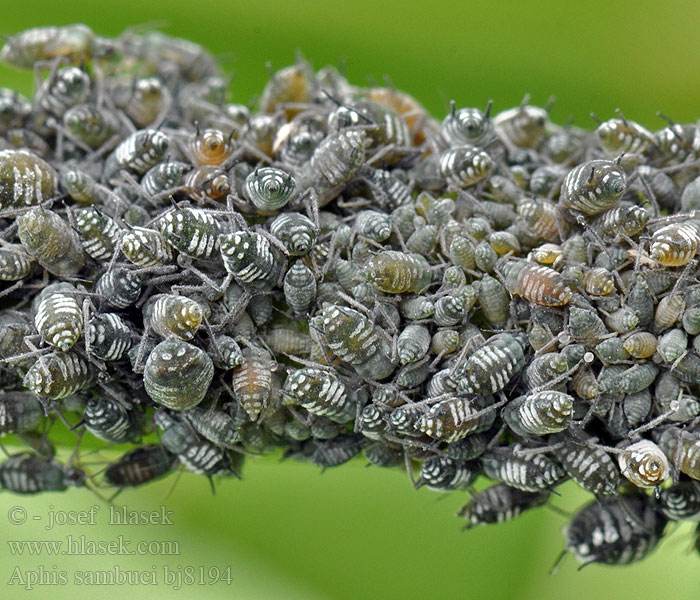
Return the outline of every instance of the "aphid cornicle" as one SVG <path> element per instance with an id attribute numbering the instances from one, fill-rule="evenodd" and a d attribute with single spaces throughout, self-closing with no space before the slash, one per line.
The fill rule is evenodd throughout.
<path id="1" fill-rule="evenodd" d="M 117 248 L 121 237 L 121 230 L 117 223 L 107 215 L 93 207 L 76 210 L 75 222 L 83 248 L 88 255 L 99 262 L 108 262 Z"/>
<path id="2" fill-rule="evenodd" d="M 529 456 L 517 456 L 515 447 L 496 447 L 486 453 L 482 457 L 482 462 L 484 474 L 493 479 L 501 480 L 508 485 L 523 491 L 536 492 L 554 487 L 567 476 L 559 465 L 543 454 L 537 454 Z"/>
<path id="3" fill-rule="evenodd" d="M 520 296 L 531 302 L 543 306 L 559 306 L 568 304 L 572 297 L 572 292 L 565 284 L 560 274 L 556 271 L 547 267 L 536 265 L 522 261 L 514 261 L 506 264 L 503 269 L 505 273 L 505 287 L 512 294 Z"/>
<path id="4" fill-rule="evenodd" d="M 470 500 L 460 509 L 458 515 L 466 520 L 465 528 L 469 528 L 482 525 L 504 522 L 515 518 L 527 510 L 545 504 L 551 495 L 549 491 L 526 492 L 509 486 L 503 483 L 499 483 L 488 487 L 472 496 Z"/>
<path id="5" fill-rule="evenodd" d="M 59 286 L 54 290 L 50 287 L 44 289 L 41 295 L 41 299 L 38 303 L 34 321 L 38 332 L 48 344 L 62 351 L 66 351 L 76 343 L 82 333 L 83 327 L 83 313 L 77 300 L 70 292 L 76 290 L 69 284 L 53 284 Z"/>
<path id="6" fill-rule="evenodd" d="M 104 361 L 120 360 L 132 345 L 133 326 L 129 324 L 116 313 L 100 313 L 91 317 L 89 321 L 86 336 L 90 354 Z"/>
<path id="7" fill-rule="evenodd" d="M 88 389 L 94 384 L 96 377 L 94 370 L 89 363 L 77 354 L 66 352 L 57 352 L 41 356 L 27 372 L 24 378 L 24 385 L 38 395 L 52 399 L 61 399 L 76 393 L 81 390 Z"/>
<path id="8" fill-rule="evenodd" d="M 124 443 L 135 439 L 141 434 L 141 420 L 134 411 L 127 410 L 118 400 L 105 396 L 90 398 L 84 410 L 83 419 L 86 428 L 95 436 L 105 441 L 116 444 Z"/>
<path id="9" fill-rule="evenodd" d="M 486 178 L 494 167 L 494 162 L 488 153 L 478 147 L 470 145 L 464 145 L 451 148 L 440 155 L 438 164 L 440 174 L 447 184 L 460 188 L 465 188 L 473 185 Z"/>
<path id="10" fill-rule="evenodd" d="M 650 253 L 653 258 L 663 265 L 673 267 L 686 265 L 695 255 L 700 243 L 700 236 L 696 227 L 691 223 L 681 223 L 669 224 L 654 232 L 652 236 Z"/>
<path id="11" fill-rule="evenodd" d="M 282 265 L 275 257 L 270 241 L 266 237 L 259 233 L 251 231 L 238 231 L 233 233 L 219 235 L 220 252 L 227 271 L 232 274 L 239 284 L 257 289 L 271 288 L 278 280 Z"/>
<path id="12" fill-rule="evenodd" d="M 35 396 L 28 392 L 14 391 L 4 392 L 0 392 L 0 437 L 10 434 L 26 432 L 36 429 L 42 421 L 44 415 L 42 407 Z"/>
<path id="13" fill-rule="evenodd" d="M 613 498 L 598 499 L 587 505 L 576 514 L 564 531 L 567 550 L 574 553 L 578 561 L 584 565 L 596 562 L 607 564 L 627 564 L 641 559 L 652 551 L 661 537 L 667 521 L 653 506 L 645 496 L 623 495 Z"/>
<path id="14" fill-rule="evenodd" d="M 432 275 L 427 260 L 420 255 L 410 254 L 391 250 L 378 253 L 369 261 L 364 270 L 365 277 L 379 290 L 386 293 L 398 294 L 410 292 L 419 293 L 431 283 Z"/>
<path id="15" fill-rule="evenodd" d="M 54 168 L 38 156 L 29 150 L 23 149 L 19 150 L 0 150 L 0 209 L 37 205 L 58 195 L 58 177 Z"/>
<path id="16" fill-rule="evenodd" d="M 202 322 L 204 314 L 201 305 L 195 301 L 187 297 L 170 294 L 159 294 L 151 297 L 143 307 L 143 316 L 145 322 L 153 332 L 164 338 L 173 336 L 185 341 L 192 339 Z"/>
<path id="17" fill-rule="evenodd" d="M 174 467 L 177 462 L 177 458 L 168 452 L 163 446 L 155 445 L 145 445 L 134 449 L 124 454 L 116 461 L 109 464 L 105 471 L 105 482 L 120 487 L 128 487 L 139 486 L 155 480 L 169 473 Z"/>
<path id="18" fill-rule="evenodd" d="M 467 360 L 460 374 L 459 383 L 459 390 L 471 394 L 492 394 L 503 389 L 511 378 L 525 366 L 525 360 L 524 349 L 527 343 L 527 338 L 522 334 L 513 335 L 508 333 L 501 333 L 490 338 L 485 345 L 474 352 Z"/>
<path id="19" fill-rule="evenodd" d="M 627 188 L 627 180 L 623 169 L 618 163 L 606 160 L 593 160 L 581 164 L 570 171 L 565 178 L 562 185 L 559 203 L 560 207 L 581 213 L 586 216 L 591 216 L 602 212 L 613 206 L 620 198 Z"/>
<path id="20" fill-rule="evenodd" d="M 568 394 L 562 392 L 545 390 L 514 399 L 503 409 L 502 414 L 504 420 L 513 432 L 520 435 L 545 435 L 562 431 L 568 428 L 573 412 L 574 398 Z"/>
<path id="21" fill-rule="evenodd" d="M 22 494 L 30 494 L 48 491 L 64 491 L 69 486 L 83 486 L 85 479 L 84 471 L 68 465 L 62 465 L 56 461 L 28 452 L 10 455 L 4 462 L 0 463 L 0 487 L 6 490 Z"/>
<path id="22" fill-rule="evenodd" d="M 166 213 L 158 219 L 157 224 L 158 229 L 163 236 L 178 252 L 192 258 L 210 260 L 217 252 L 219 248 L 219 236 L 222 231 L 221 227 L 212 215 L 204 210 L 191 208 L 179 208 Z"/>
<path id="23" fill-rule="evenodd" d="M 277 167 L 262 167 L 256 169 L 247 176 L 244 186 L 247 196 L 261 214 L 273 214 L 291 201 L 294 197 L 297 186 L 296 181 L 293 175 Z"/>
<path id="24" fill-rule="evenodd" d="M 213 378 L 214 370 L 212 361 L 204 351 L 193 345 L 178 339 L 168 339 L 157 345 L 149 355 L 144 368 L 143 378 L 145 390 L 154 402 L 174 410 L 184 410 L 200 403 L 204 397 Z"/>

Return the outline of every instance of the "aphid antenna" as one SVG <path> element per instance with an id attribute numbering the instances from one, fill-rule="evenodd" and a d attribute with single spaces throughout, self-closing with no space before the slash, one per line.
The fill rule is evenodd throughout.
<path id="1" fill-rule="evenodd" d="M 568 549 L 564 548 L 557 557 L 553 565 L 550 570 L 549 575 L 551 576 L 555 575 L 563 561 L 568 553 Z M 579 571 L 581 567 L 580 566 Z"/>

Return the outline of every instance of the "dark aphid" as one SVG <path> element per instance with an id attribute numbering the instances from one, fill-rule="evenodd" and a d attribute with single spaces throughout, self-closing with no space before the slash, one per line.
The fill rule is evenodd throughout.
<path id="1" fill-rule="evenodd" d="M 38 395 L 52 399 L 60 399 L 73 394 L 81 390 L 89 389 L 95 382 L 95 373 L 90 364 L 77 354 L 64 352 L 56 352 L 41 356 L 28 371 L 24 378 L 24 385 Z"/>
<path id="2" fill-rule="evenodd" d="M 484 146 L 493 136 L 493 126 L 489 116 L 492 103 L 488 103 L 485 113 L 476 108 L 462 108 L 455 111 L 453 103 L 451 113 L 443 120 L 440 130 L 440 136 L 445 145 L 449 147 L 467 145 Z"/>
<path id="3" fill-rule="evenodd" d="M 364 454 L 370 464 L 378 467 L 389 468 L 404 465 L 404 451 L 402 447 L 397 445 L 379 442 L 375 442 L 364 449 Z"/>
<path id="4" fill-rule="evenodd" d="M 122 403 L 115 399 L 105 396 L 97 396 L 89 399 L 84 411 L 83 420 L 86 428 L 96 437 L 113 444 L 119 444 L 134 440 L 141 435 L 141 420 L 136 412 L 127 410 Z"/>
<path id="5" fill-rule="evenodd" d="M 344 423 L 349 421 L 355 417 L 356 407 L 352 399 L 348 394 L 344 383 L 332 372 L 310 367 L 290 372 L 284 385 L 284 395 L 313 414 L 327 417 L 335 422 Z"/>
<path id="6" fill-rule="evenodd" d="M 659 499 L 659 508 L 668 519 L 673 521 L 682 520 L 695 520 L 700 514 L 700 483 L 693 481 L 682 481 L 676 483 L 660 492 Z"/>
<path id="7" fill-rule="evenodd" d="M 431 340 L 430 332 L 425 326 L 419 325 L 408 325 L 400 334 L 397 341 L 397 349 L 400 363 L 404 365 L 408 363 L 419 361 L 429 351 Z"/>
<path id="8" fill-rule="evenodd" d="M 607 564 L 626 564 L 642 559 L 652 551 L 661 537 L 667 521 L 653 506 L 645 496 L 627 495 L 613 498 L 598 499 L 587 505 L 576 514 L 564 532 L 567 550 L 574 553 L 578 561 L 584 565 L 596 562 Z"/>
<path id="9" fill-rule="evenodd" d="M 165 239 L 180 253 L 195 259 L 212 259 L 219 248 L 219 236 L 221 232 L 221 227 L 212 214 L 200 209 L 186 208 L 178 208 L 165 214 L 157 220 L 158 229 Z"/>
<path id="10" fill-rule="evenodd" d="M 435 308 L 434 304 L 430 299 L 425 296 L 414 296 L 401 301 L 399 305 L 401 316 L 408 320 L 420 320 L 429 318 L 434 314 Z"/>
<path id="11" fill-rule="evenodd" d="M 91 148 L 96 149 L 100 147 L 113 137 L 119 131 L 119 122 L 114 113 L 103 107 L 99 108 L 91 104 L 78 104 L 65 111 L 62 118 L 62 122 L 66 131 L 76 139 Z"/>
<path id="12" fill-rule="evenodd" d="M 487 396 L 470 400 L 459 397 L 450 398 L 442 401 L 432 406 L 426 411 L 422 411 L 415 425 L 416 429 L 435 439 L 451 443 L 458 441 L 471 434 L 487 430 L 492 426 L 497 414 L 497 410 L 489 408 L 493 401 L 493 396 Z"/>
<path id="13" fill-rule="evenodd" d="M 657 160 L 661 165 L 679 163 L 683 161 L 691 155 L 697 153 L 697 126 L 694 124 L 682 124 L 676 123 L 661 113 L 656 113 L 669 124 L 668 126 L 661 130 L 654 133 L 655 144 L 658 155 Z"/>
<path id="14" fill-rule="evenodd" d="M 700 236 L 697 229 L 693 224 L 680 222 L 668 225 L 654 232 L 652 237 L 650 253 L 653 258 L 663 265 L 673 267 L 686 265 L 695 255 L 700 243 Z"/>
<path id="15" fill-rule="evenodd" d="M 169 473 L 177 463 L 177 458 L 168 452 L 164 447 L 156 445 L 147 445 L 133 449 L 121 456 L 117 461 L 110 464 L 105 471 L 105 482 L 120 487 L 130 487 L 142 485 L 155 480 Z"/>
<path id="16" fill-rule="evenodd" d="M 484 275 L 479 283 L 476 296 L 483 315 L 487 322 L 495 328 L 500 328 L 504 327 L 507 321 L 509 314 L 510 297 L 504 285 L 497 279 L 488 275 Z"/>
<path id="17" fill-rule="evenodd" d="M 492 394 L 503 389 L 511 378 L 525 366 L 524 348 L 527 343 L 527 337 L 506 333 L 494 335 L 486 344 L 474 352 L 466 361 L 459 380 L 459 387 L 461 391 L 471 394 Z"/>
<path id="18" fill-rule="evenodd" d="M 628 205 L 622 202 L 610 209 L 595 219 L 593 226 L 598 232 L 601 235 L 608 238 L 614 238 L 621 233 L 629 237 L 635 236 L 643 230 L 650 217 L 649 212 L 637 205 Z"/>
<path id="19" fill-rule="evenodd" d="M 503 409 L 502 414 L 503 419 L 514 433 L 525 436 L 530 435 L 545 435 L 562 431 L 568 428 L 573 413 L 574 397 L 562 392 L 545 390 L 514 399 Z"/>
<path id="20" fill-rule="evenodd" d="M 158 294 L 150 298 L 143 308 L 144 323 L 154 332 L 164 338 L 173 336 L 183 340 L 190 340 L 201 326 L 204 314 L 201 305 L 187 297 L 170 294 Z"/>
<path id="21" fill-rule="evenodd" d="M 465 145 L 452 148 L 440 154 L 438 165 L 440 174 L 447 184 L 460 188 L 465 188 L 473 185 L 486 178 L 495 166 L 493 160 L 487 152 L 475 146 Z"/>
<path id="22" fill-rule="evenodd" d="M 688 340 L 686 332 L 682 329 L 678 328 L 673 328 L 662 335 L 658 338 L 657 351 L 664 362 L 673 363 L 685 353 L 688 345 Z"/>
<path id="23" fill-rule="evenodd" d="M 346 433 L 340 435 L 333 439 L 329 440 L 318 440 L 314 439 L 308 440 L 309 447 L 310 452 L 309 459 L 312 463 L 324 469 L 331 467 L 338 466 L 347 462 L 359 454 L 368 442 L 362 435 L 351 433 Z"/>
<path id="24" fill-rule="evenodd" d="M 271 288 L 278 280 L 282 265 L 275 257 L 270 241 L 262 234 L 250 231 L 238 231 L 234 233 L 219 235 L 220 250 L 226 270 L 231 273 L 236 281 L 243 286 L 249 286 L 259 289 Z"/>
<path id="25" fill-rule="evenodd" d="M 364 272 L 367 279 L 380 291 L 394 294 L 410 292 L 418 293 L 427 287 L 433 278 L 427 260 L 420 255 L 404 253 L 390 250 L 381 252 L 372 258 L 366 266 Z"/>
<path id="26" fill-rule="evenodd" d="M 506 138 L 516 146 L 524 148 L 537 148 L 544 136 L 546 127 L 549 121 L 548 116 L 548 108 L 542 108 L 527 104 L 530 96 L 526 96 L 520 106 L 502 112 L 496 115 L 493 120 L 496 131 Z"/>
<path id="27" fill-rule="evenodd" d="M 147 267 L 158 266 L 172 263 L 174 259 L 172 248 L 164 236 L 157 231 L 152 229 L 141 227 L 133 227 L 122 236 L 121 241 L 121 248 L 122 252 L 128 261 L 140 267 Z"/>
<path id="28" fill-rule="evenodd" d="M 20 494 L 30 494 L 48 491 L 64 491 L 69 486 L 83 486 L 85 479 L 85 474 L 77 468 L 67 465 L 62 465 L 51 459 L 27 452 L 12 455 L 6 460 L 0 464 L 0 485 L 3 489 Z"/>
<path id="29" fill-rule="evenodd" d="M 482 457 L 482 461 L 484 474 L 493 479 L 501 480 L 508 485 L 523 491 L 536 492 L 554 487 L 567 476 L 559 465 L 543 454 L 537 454 L 522 456 L 517 455 L 518 445 L 509 447 L 498 447 L 486 452 Z"/>
<path id="30" fill-rule="evenodd" d="M 121 170 L 125 170 L 140 174 L 144 173 L 163 159 L 167 152 L 169 145 L 169 137 L 161 131 L 150 129 L 143 129 L 135 132 L 125 139 L 106 159 L 103 174 L 104 179 L 108 181 Z"/>
<path id="31" fill-rule="evenodd" d="M 142 178 L 140 183 L 144 191 L 149 196 L 154 196 L 168 190 L 174 190 L 182 185 L 185 172 L 189 169 L 188 165 L 182 162 L 166 161 L 168 162 L 160 162 L 145 173 Z"/>
<path id="32" fill-rule="evenodd" d="M 615 495 L 622 482 L 619 471 L 609 454 L 602 448 L 589 440 L 575 441 L 567 436 L 559 436 L 552 438 L 558 443 L 553 452 L 568 475 L 582 487 L 598 497 Z"/>
<path id="33" fill-rule="evenodd" d="M 37 428 L 42 421 L 44 413 L 41 405 L 38 401 L 35 395 L 27 392 L 16 391 L 0 392 L 0 436 L 31 431 Z"/>
<path id="34" fill-rule="evenodd" d="M 388 423 L 389 409 L 385 408 L 373 402 L 363 408 L 360 414 L 358 430 L 365 436 L 374 440 L 383 440 L 383 434 L 388 430 Z"/>
<path id="35" fill-rule="evenodd" d="M 11 207 L 19 207 L 37 205 L 58 195 L 58 176 L 53 167 L 29 150 L 23 149 L 19 150 L 0 150 L 0 209 Z"/>
<path id="36" fill-rule="evenodd" d="M 268 354 L 263 352 L 257 352 L 252 349 L 244 352 L 244 360 L 233 369 L 232 380 L 232 385 L 235 397 L 239 404 L 251 420 L 256 420 L 260 414 L 269 404 L 273 387 L 273 370 L 275 366 Z"/>
<path id="37" fill-rule="evenodd" d="M 374 210 L 363 210 L 356 214 L 353 226 L 354 230 L 360 235 L 379 243 L 386 241 L 390 236 L 392 232 L 392 224 L 390 215 Z"/>
<path id="38" fill-rule="evenodd" d="M 552 352 L 533 357 L 524 372 L 524 379 L 529 389 L 543 389 L 552 385 L 549 382 L 555 379 L 564 373 L 570 368 L 566 356 L 561 353 Z"/>
<path id="39" fill-rule="evenodd" d="M 202 401 L 213 379 L 214 369 L 212 361 L 204 351 L 197 347 L 178 339 L 169 339 L 159 343 L 149 355 L 144 368 L 143 378 L 145 390 L 153 401 L 174 410 L 184 410 L 198 404 Z"/>
<path id="40" fill-rule="evenodd" d="M 649 147 L 655 144 L 654 136 L 646 129 L 634 121 L 630 121 L 624 118 L 618 110 L 618 114 L 621 118 L 613 118 L 599 124 L 595 132 L 599 139 L 601 146 L 607 155 L 611 157 L 617 156 L 622 153 L 644 154 Z"/>
<path id="41" fill-rule="evenodd" d="M 35 101 L 36 107 L 59 118 L 70 108 L 86 101 L 90 93 L 90 77 L 83 69 L 74 67 L 59 69 L 44 81 L 36 94 Z"/>
<path id="42" fill-rule="evenodd" d="M 55 58 L 65 59 L 74 64 L 79 64 L 87 61 L 91 56 L 94 34 L 88 26 L 81 24 L 72 25 L 39 27 L 26 30 L 8 39 L 0 52 L 0 61 L 18 68 L 29 69 L 33 68 L 35 63 L 48 61 Z"/>
<path id="43" fill-rule="evenodd" d="M 269 228 L 271 234 L 283 244 L 290 256 L 301 256 L 309 253 L 316 242 L 318 232 L 313 222 L 308 218 L 300 213 L 282 213 L 273 219 Z"/>
<path id="44" fill-rule="evenodd" d="M 211 408 L 207 409 L 198 406 L 194 406 L 183 413 L 184 416 L 199 434 L 216 445 L 219 446 L 234 449 L 236 443 L 240 442 L 241 436 L 238 426 L 231 416 L 220 410 L 216 410 Z"/>
<path id="45" fill-rule="evenodd" d="M 656 488 L 670 475 L 670 468 L 667 458 L 659 447 L 650 440 L 642 440 L 624 448 L 618 456 L 619 467 L 623 475 L 637 487 L 646 488 Z"/>
<path id="46" fill-rule="evenodd" d="M 465 528 L 508 521 L 518 516 L 527 510 L 545 504 L 550 496 L 550 491 L 525 492 L 502 483 L 491 486 L 473 495 L 471 499 L 459 511 L 458 515 L 466 520 Z"/>
<path id="47" fill-rule="evenodd" d="M 580 308 L 576 306 L 571 306 L 569 314 L 569 331 L 574 340 L 578 343 L 588 347 L 594 346 L 610 332 L 595 311 L 585 308 Z"/>
<path id="48" fill-rule="evenodd" d="M 433 456 L 426 459 L 423 463 L 421 467 L 419 478 L 416 485 L 420 486 L 424 485 L 432 490 L 444 492 L 468 488 L 474 481 L 478 475 L 478 471 L 476 465 L 461 461 L 455 460 L 446 456 Z"/>
<path id="49" fill-rule="evenodd" d="M 505 285 L 510 293 L 524 298 L 529 301 L 542 306 L 560 306 L 568 303 L 572 297 L 572 291 L 565 285 L 560 273 L 547 267 L 536 265 L 522 261 L 512 261 L 503 268 L 506 275 Z"/>
<path id="50" fill-rule="evenodd" d="M 308 315 L 316 299 L 317 287 L 316 279 L 312 271 L 301 261 L 297 261 L 289 269 L 284 277 L 283 286 L 285 300 L 294 315 L 298 317 L 303 317 Z"/>
<path id="51" fill-rule="evenodd" d="M 116 313 L 101 313 L 90 317 L 86 334 L 86 340 L 89 347 L 89 353 L 99 359 L 106 361 L 120 360 L 132 345 L 133 326 L 129 324 Z"/>
<path id="52" fill-rule="evenodd" d="M 277 167 L 264 167 L 256 169 L 248 175 L 244 185 L 247 197 L 261 214 L 273 214 L 290 202 L 294 196 L 297 188 L 297 184 L 293 175 Z"/>
<path id="53" fill-rule="evenodd" d="M 83 313 L 77 300 L 70 292 L 76 290 L 69 284 L 53 284 L 60 286 L 68 286 L 57 288 L 53 291 L 49 288 L 45 288 L 38 303 L 34 320 L 37 331 L 48 344 L 64 352 L 71 348 L 78 340 L 83 330 Z"/>
<path id="54" fill-rule="evenodd" d="M 224 370 L 229 370 L 242 363 L 244 359 L 241 349 L 235 339 L 227 335 L 217 335 L 210 343 L 207 349 L 215 367 Z"/>
<path id="55" fill-rule="evenodd" d="M 93 290 L 107 306 L 118 309 L 122 309 L 135 303 L 139 298 L 141 291 L 141 277 L 137 272 L 118 267 L 104 273 L 96 282 Z"/>
<path id="56" fill-rule="evenodd" d="M 0 87 L 0 132 L 4 133 L 8 130 L 22 127 L 23 123 L 31 113 L 32 107 L 31 103 L 23 96 L 16 91 L 4 87 Z"/>
<path id="57" fill-rule="evenodd" d="M 31 256 L 27 254 L 21 246 L 8 244 L 4 246 L 0 247 L 0 280 L 7 281 L 17 281 L 28 277 L 34 269 L 34 261 Z"/>
<path id="58" fill-rule="evenodd" d="M 618 163 L 606 160 L 592 160 L 579 165 L 569 172 L 563 182 L 560 196 L 559 205 L 563 208 L 581 213 L 586 216 L 596 215 L 612 207 L 620 198 L 627 188 L 626 177 L 623 169 Z"/>
<path id="59" fill-rule="evenodd" d="M 76 210 L 75 219 L 81 243 L 86 253 L 99 262 L 108 262 L 118 247 L 122 231 L 115 221 L 107 215 L 93 207 Z"/>

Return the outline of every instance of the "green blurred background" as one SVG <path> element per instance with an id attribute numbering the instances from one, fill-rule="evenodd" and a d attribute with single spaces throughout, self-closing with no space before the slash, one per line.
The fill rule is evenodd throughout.
<path id="1" fill-rule="evenodd" d="M 108 508 L 86 490 L 29 498 L 0 494 L 0 597 L 12 600 L 30 594 L 54 599 L 74 598 L 83 591 L 89 599 L 186 597 L 250 599 L 362 599 L 467 598 L 508 599 L 673 598 L 677 600 L 700 599 L 700 559 L 690 553 L 691 527 L 678 527 L 645 562 L 626 568 L 589 567 L 577 574 L 575 561 L 569 556 L 555 576 L 547 573 L 562 545 L 561 529 L 567 520 L 547 507 L 504 525 L 462 533 L 455 514 L 467 498 L 466 493 L 441 496 L 427 490 L 412 491 L 404 472 L 365 468 L 362 459 L 322 474 L 314 467 L 268 457 L 247 462 L 243 481 L 221 481 L 213 497 L 207 480 L 184 474 L 166 500 L 174 478 L 119 496 L 129 510 L 155 510 L 164 504 L 173 514 L 174 525 L 125 526 L 108 524 Z M 223 59 L 232 78 L 234 101 L 247 102 L 267 81 L 266 60 L 276 68 L 292 63 L 297 48 L 316 66 L 345 61 L 350 82 L 362 85 L 389 75 L 394 85 L 415 95 L 436 117 L 444 114 L 452 97 L 458 105 L 483 106 L 493 97 L 496 111 L 518 104 L 527 91 L 540 106 L 554 93 L 553 120 L 591 126 L 590 111 L 608 119 L 619 106 L 627 116 L 655 129 L 662 126 L 657 109 L 680 121 L 694 121 L 700 114 L 700 5 L 693 1 L 592 1 L 584 2 L 490 0 L 481 2 L 355 0 L 351 3 L 208 0 L 129 0 L 94 2 L 75 0 L 63 3 L 22 1 L 4 5 L 1 33 L 8 34 L 37 25 L 85 22 L 102 35 L 116 35 L 129 26 L 161 21 L 164 32 L 198 41 Z M 179 555 L 133 556 L 13 556 L 8 541 L 64 540 L 67 534 L 92 540 L 154 541 L 178 541 Z M 115 569 L 155 572 L 159 585 L 73 586 L 75 572 Z M 95 525 L 47 527 L 50 512 L 87 509 L 100 503 Z M 41 565 L 47 573 L 66 571 L 69 584 L 38 586 L 28 592 L 22 585 Z M 32 75 L 0 67 L 0 84 L 31 93 Z M 589 499 L 569 484 L 553 503 L 570 512 Z M 176 590 L 163 584 L 165 569 L 196 579 Z M 230 568 L 231 583 L 208 584 L 209 567 Z M 26 509 L 27 522 L 15 526 L 8 521 L 11 507 Z"/>

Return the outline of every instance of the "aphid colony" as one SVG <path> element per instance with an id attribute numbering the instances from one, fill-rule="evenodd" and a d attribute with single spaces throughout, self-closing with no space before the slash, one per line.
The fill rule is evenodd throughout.
<path id="1" fill-rule="evenodd" d="M 0 463 L 0 486 L 18 493 L 65 489 L 69 484 L 120 490 L 146 483 L 180 468 L 211 476 L 238 476 L 244 456 L 282 448 L 284 454 L 328 469 L 363 453 L 371 465 L 406 469 L 413 484 L 440 491 L 471 490 L 461 514 L 467 527 L 504 521 L 548 502 L 555 487 L 570 478 L 596 497 L 565 528 L 566 548 L 582 562 L 622 564 L 645 557 L 661 539 L 667 522 L 700 517 L 700 288 L 697 253 L 700 237 L 700 128 L 671 122 L 654 134 L 618 113 L 592 133 L 550 122 L 547 109 L 524 103 L 502 112 L 453 105 L 442 122 L 432 119 L 414 98 L 391 87 L 356 88 L 331 66 L 316 72 L 303 59 L 272 74 L 255 110 L 229 101 L 226 81 L 209 53 L 193 43 L 154 32 L 103 39 L 83 25 L 32 29 L 6 40 L 0 59 L 18 68 L 33 69 L 44 78 L 33 100 L 0 88 L 0 435 L 14 434 L 29 447 Z M 80 445 L 68 465 L 56 462 L 50 441 L 52 425 L 132 448 L 97 475 L 81 468 Z M 476 494 L 470 487 L 480 474 L 495 482 Z"/>

